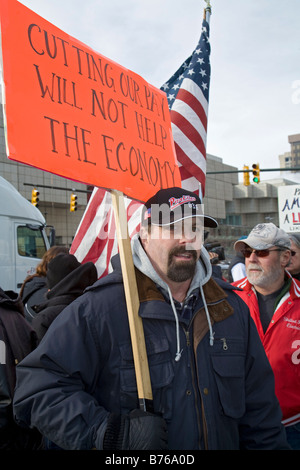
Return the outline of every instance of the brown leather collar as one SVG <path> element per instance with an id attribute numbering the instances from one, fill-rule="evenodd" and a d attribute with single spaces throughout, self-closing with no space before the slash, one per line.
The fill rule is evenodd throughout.
<path id="1" fill-rule="evenodd" d="M 136 268 L 135 270 L 136 274 L 136 278 L 140 302 L 142 302 L 154 300 L 160 300 L 164 301 L 164 298 L 162 294 L 157 288 L 154 282 L 140 271 Z"/>

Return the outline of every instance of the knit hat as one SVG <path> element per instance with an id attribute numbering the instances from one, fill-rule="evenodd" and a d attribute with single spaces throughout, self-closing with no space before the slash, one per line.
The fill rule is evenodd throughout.
<path id="1" fill-rule="evenodd" d="M 218 226 L 217 221 L 213 218 L 203 214 L 203 206 L 198 195 L 179 187 L 171 187 L 173 188 L 161 189 L 145 203 L 142 213 L 142 225 L 149 223 L 153 225 L 164 226 L 169 225 L 182 220 L 193 217 L 198 217 L 203 219 L 204 226 L 214 228 Z"/>
<path id="2" fill-rule="evenodd" d="M 47 283 L 48 287 L 51 289 L 59 282 L 71 272 L 77 268 L 82 265 L 78 261 L 74 255 L 61 253 L 54 258 L 49 262 L 46 275 Z"/>
<path id="3" fill-rule="evenodd" d="M 246 239 L 236 241 L 234 247 L 238 252 L 245 248 L 245 244 L 253 249 L 257 250 L 261 250 L 268 249 L 274 246 L 285 249 L 291 249 L 291 245 L 289 237 L 287 233 L 283 230 L 277 227 L 272 223 L 263 223 L 255 226 L 250 233 Z"/>

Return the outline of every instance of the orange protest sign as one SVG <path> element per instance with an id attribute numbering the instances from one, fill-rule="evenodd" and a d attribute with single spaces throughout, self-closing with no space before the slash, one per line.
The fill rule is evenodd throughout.
<path id="1" fill-rule="evenodd" d="M 83 183 L 121 191 L 129 197 L 144 201 L 162 187 L 181 186 L 181 180 L 176 158 L 166 95 L 133 72 L 108 59 L 59 29 L 15 0 L 1 0 L 0 6 L 7 142 L 9 158 Z"/>

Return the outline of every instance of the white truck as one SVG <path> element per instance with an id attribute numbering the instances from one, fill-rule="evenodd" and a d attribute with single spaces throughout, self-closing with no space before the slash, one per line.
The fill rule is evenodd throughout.
<path id="1" fill-rule="evenodd" d="M 15 292 L 19 291 L 22 284 L 27 275 L 35 272 L 36 265 L 39 263 L 45 251 L 49 249 L 50 245 L 46 232 L 46 222 L 41 212 L 17 191 L 12 184 L 0 176 L 0 287 L 4 290 L 11 290 Z"/>

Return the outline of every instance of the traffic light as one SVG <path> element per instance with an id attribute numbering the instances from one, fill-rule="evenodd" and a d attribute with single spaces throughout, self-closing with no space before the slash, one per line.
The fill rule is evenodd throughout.
<path id="1" fill-rule="evenodd" d="M 34 188 L 32 191 L 31 196 L 31 203 L 36 207 L 38 207 L 39 197 L 38 198 L 39 194 L 39 191 Z"/>
<path id="2" fill-rule="evenodd" d="M 258 184 L 260 181 L 260 170 L 258 162 L 257 164 L 253 164 L 252 167 L 253 178 L 253 182 Z"/>
<path id="3" fill-rule="evenodd" d="M 77 195 L 73 193 L 72 192 L 70 199 L 70 212 L 73 212 L 77 210 Z"/>
<path id="4" fill-rule="evenodd" d="M 250 184 L 250 178 L 249 173 L 248 171 L 244 171 L 243 176 L 243 183 L 245 186 L 249 186 Z M 243 168 L 243 170 L 249 170 L 249 166 L 244 165 Z"/>

